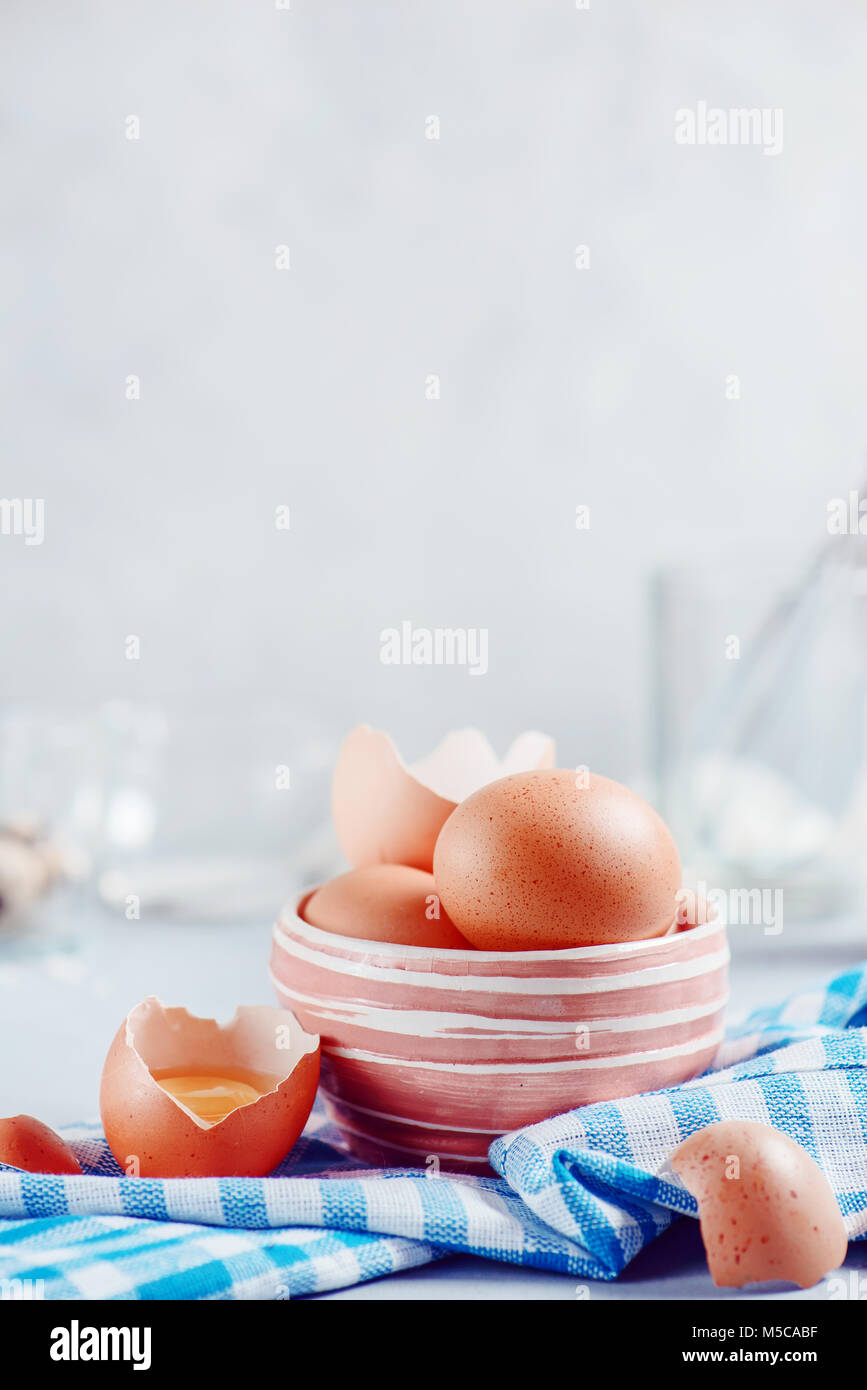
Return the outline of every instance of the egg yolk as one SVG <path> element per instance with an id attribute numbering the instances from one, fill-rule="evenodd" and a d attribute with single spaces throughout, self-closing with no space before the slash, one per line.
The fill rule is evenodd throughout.
<path id="1" fill-rule="evenodd" d="M 214 1126 L 225 1118 L 233 1111 L 258 1099 L 271 1088 L 266 1081 L 250 1075 L 247 1080 L 218 1075 L 192 1074 L 155 1076 L 161 1087 L 199 1118 Z"/>

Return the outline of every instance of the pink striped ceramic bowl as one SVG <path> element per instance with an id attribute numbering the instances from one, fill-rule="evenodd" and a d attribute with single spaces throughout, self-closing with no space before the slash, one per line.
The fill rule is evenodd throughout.
<path id="1" fill-rule="evenodd" d="M 307 1031 L 322 1035 L 321 1088 L 328 1112 L 343 1130 L 353 1151 L 368 1162 L 485 1171 L 487 1149 L 495 1136 L 583 1104 L 670 1086 L 700 1073 L 711 1061 L 721 1040 L 728 989 L 728 951 L 724 925 L 715 920 L 650 940 L 564 950 L 502 953 L 406 947 L 339 936 L 311 926 L 298 915 L 312 890 L 282 912 L 274 931 L 270 974 L 281 1004 L 295 1013 Z"/>

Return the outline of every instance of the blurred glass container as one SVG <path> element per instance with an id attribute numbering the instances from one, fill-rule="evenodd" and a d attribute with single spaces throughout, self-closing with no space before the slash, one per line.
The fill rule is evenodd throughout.
<path id="1" fill-rule="evenodd" d="M 44 824 L 53 835 L 87 855 L 93 852 L 102 835 L 104 763 L 98 715 L 46 709 L 23 710 L 6 708 L 0 716 L 0 823 L 28 820 Z"/>
<path id="2" fill-rule="evenodd" d="M 286 710 L 265 705 L 225 711 L 153 708 L 117 703 L 106 706 L 101 713 L 106 765 L 102 842 L 97 859 L 97 887 L 104 902 L 126 914 L 192 920 L 247 920 L 275 913 L 287 895 L 309 878 L 330 870 L 333 847 L 327 828 L 329 775 L 335 749 L 317 725 Z"/>
<path id="3" fill-rule="evenodd" d="M 24 958 L 52 951 L 62 942 L 64 950 L 76 942 L 69 934 L 64 913 L 55 911 L 61 885 L 71 883 L 77 886 L 63 890 L 63 903 L 81 891 L 77 885 L 87 880 L 102 833 L 102 794 L 104 767 L 96 717 L 45 709 L 5 708 L 0 714 L 0 931 L 5 959 L 10 954 Z"/>
<path id="4" fill-rule="evenodd" d="M 335 747 L 315 722 L 278 706 L 261 704 L 205 710 L 174 704 L 163 708 L 115 701 L 88 712 L 7 711 L 0 715 L 0 824 L 37 823 L 62 850 L 65 869 L 77 878 L 89 878 L 104 903 L 131 918 L 157 916 L 179 920 L 251 920 L 275 914 L 286 896 L 309 880 L 329 876 L 337 854 L 328 825 L 328 794 Z"/>
<path id="5" fill-rule="evenodd" d="M 849 908 L 862 887 L 859 819 L 863 796 L 865 704 L 867 697 L 867 598 L 864 538 L 834 536 L 794 585 L 775 567 L 738 556 L 729 563 L 663 571 L 654 583 L 655 728 L 656 774 L 660 806 L 675 834 L 691 873 L 720 888 L 783 888 L 790 916 L 828 915 Z"/>

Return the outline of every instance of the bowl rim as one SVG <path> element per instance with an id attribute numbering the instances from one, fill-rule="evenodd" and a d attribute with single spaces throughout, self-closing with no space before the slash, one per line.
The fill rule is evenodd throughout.
<path id="1" fill-rule="evenodd" d="M 433 958 L 456 962 L 539 962 L 549 960 L 568 960 L 585 961 L 651 954 L 662 949 L 678 938 L 684 942 L 701 940 L 725 928 L 725 918 L 720 911 L 707 922 L 675 930 L 676 917 L 666 932 L 654 937 L 580 947 L 522 951 L 484 951 L 472 949 L 415 946 L 343 935 L 316 927 L 301 916 L 301 910 L 306 902 L 322 885 L 316 884 L 308 887 L 284 904 L 278 915 L 273 929 L 275 935 L 288 925 L 287 918 L 292 918 L 294 931 L 308 939 L 311 945 L 339 944 L 358 950 L 361 946 L 367 954 L 393 956 L 396 960 L 429 961 Z"/>

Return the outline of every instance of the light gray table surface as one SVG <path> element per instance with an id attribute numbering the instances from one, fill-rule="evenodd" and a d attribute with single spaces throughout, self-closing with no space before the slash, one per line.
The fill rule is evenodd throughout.
<path id="1" fill-rule="evenodd" d="M 149 992 L 196 1013 L 228 1019 L 238 1003 L 272 1002 L 266 972 L 270 932 L 269 923 L 212 926 L 143 921 L 132 923 L 112 915 L 79 893 L 58 896 L 41 911 L 38 930 L 0 941 L 0 1114 L 31 1113 L 55 1127 L 97 1117 L 99 1076 L 109 1043 L 127 1011 Z M 318 1297 L 341 1299 L 622 1299 L 823 1299 L 832 1296 L 827 1282 L 805 1292 L 772 1286 L 740 1292 L 714 1289 L 707 1272 L 696 1221 L 681 1220 L 641 1254 L 614 1285 L 514 1267 L 463 1256 Z M 766 937 L 756 927 L 732 930 L 732 1017 L 795 990 L 809 988 L 867 956 L 867 924 L 853 918 L 788 925 L 780 937 Z M 847 1265 L 856 1271 L 867 1267 L 867 1247 L 851 1245 Z"/>

